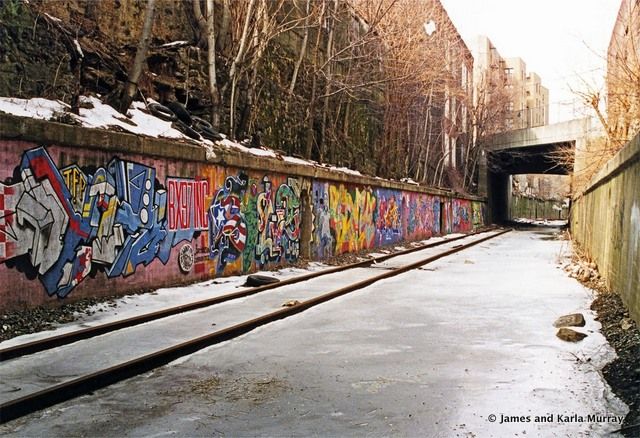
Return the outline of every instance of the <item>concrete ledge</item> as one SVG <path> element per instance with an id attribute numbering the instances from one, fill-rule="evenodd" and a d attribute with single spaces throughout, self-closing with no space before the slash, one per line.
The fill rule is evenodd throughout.
<path id="1" fill-rule="evenodd" d="M 578 196 L 582 196 L 594 190 L 601 185 L 605 183 L 631 165 L 640 159 L 640 134 L 638 134 L 613 157 L 605 165 L 597 174 L 592 177 L 587 188 Z"/>
<path id="2" fill-rule="evenodd" d="M 216 158 L 207 160 L 205 149 L 197 143 L 187 140 L 168 140 L 142 136 L 134 134 L 82 127 L 55 122 L 21 117 L 0 113 L 0 137 L 8 139 L 31 141 L 46 145 L 53 144 L 70 147 L 101 150 L 116 153 L 141 154 L 160 158 L 193 161 L 254 170 L 268 170 L 279 173 L 344 183 L 395 189 L 457 198 L 475 201 L 487 201 L 484 197 L 461 194 L 453 191 L 422 187 L 410 184 L 367 176 L 361 176 L 331 170 L 318 166 L 307 166 L 290 163 L 269 157 L 260 157 L 220 147 L 215 147 Z"/>
<path id="3" fill-rule="evenodd" d="M 497 149 L 507 149 L 572 141 L 585 137 L 588 133 L 590 128 L 590 118 L 582 118 L 554 124 L 505 132 L 496 134 L 490 137 L 486 143 L 485 149 L 491 151 Z"/>

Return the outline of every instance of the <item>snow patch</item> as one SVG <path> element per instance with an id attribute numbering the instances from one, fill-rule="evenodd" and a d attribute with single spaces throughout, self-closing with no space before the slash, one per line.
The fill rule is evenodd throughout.
<path id="1" fill-rule="evenodd" d="M 89 128 L 112 129 L 116 127 L 130 133 L 157 138 L 162 138 L 186 140 L 200 144 L 205 150 L 207 160 L 213 160 L 217 158 L 214 146 L 237 150 L 243 153 L 261 157 L 275 158 L 291 164 L 320 167 L 330 171 L 359 176 L 364 176 L 361 172 L 345 167 L 318 163 L 312 160 L 282 155 L 267 147 L 252 148 L 227 138 L 222 134 L 223 140 L 214 142 L 205 139 L 197 140 L 192 139 L 173 127 L 171 122 L 162 120 L 151 114 L 147 109 L 147 104 L 139 101 L 133 102 L 126 116 L 117 111 L 94 96 L 80 96 L 81 106 L 78 116 L 70 112 L 71 107 L 63 102 L 39 98 L 25 99 L 6 97 L 0 97 L 0 111 L 17 116 L 45 120 L 56 120 L 59 115 L 63 114 L 67 117 L 73 119 L 78 125 Z M 176 41 L 160 47 L 175 47 L 190 43 L 186 41 Z M 74 40 L 75 47 L 80 56 L 84 56 L 78 40 Z M 409 184 L 418 185 L 418 183 L 409 178 L 402 180 Z M 159 103 L 152 99 L 148 99 L 147 103 Z M 384 180 L 376 175 L 375 179 Z"/>

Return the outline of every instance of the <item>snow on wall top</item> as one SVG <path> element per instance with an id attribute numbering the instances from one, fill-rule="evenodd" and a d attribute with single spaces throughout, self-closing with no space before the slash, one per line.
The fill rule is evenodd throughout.
<path id="1" fill-rule="evenodd" d="M 228 149 L 234 149 L 244 153 L 262 157 L 276 158 L 292 164 L 321 167 L 329 170 L 353 175 L 362 176 L 360 172 L 344 167 L 338 167 L 320 164 L 311 160 L 281 155 L 275 151 L 266 147 L 250 148 L 226 138 L 215 143 L 207 139 L 194 140 L 171 126 L 172 122 L 162 120 L 149 113 L 144 102 L 137 101 L 133 103 L 126 116 L 120 113 L 94 96 L 80 96 L 81 105 L 78 116 L 70 112 L 71 106 L 59 100 L 50 100 L 42 98 L 23 99 L 11 97 L 0 97 L 0 112 L 17 116 L 45 120 L 55 120 L 61 117 L 71 119 L 80 126 L 89 128 L 112 129 L 116 127 L 131 133 L 150 137 L 186 140 L 198 143 L 206 150 L 207 158 L 215 158 L 214 145 Z M 157 103 L 150 99 L 148 103 Z"/>

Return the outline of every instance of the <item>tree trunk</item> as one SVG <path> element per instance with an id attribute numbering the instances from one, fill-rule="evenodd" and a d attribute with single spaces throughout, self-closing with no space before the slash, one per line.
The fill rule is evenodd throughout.
<path id="1" fill-rule="evenodd" d="M 198 46 L 204 47 L 206 38 L 208 34 L 207 21 L 205 17 L 202 12 L 200 0 L 192 0 L 192 9 L 194 17 L 198 27 Z"/>
<path id="2" fill-rule="evenodd" d="M 128 78 L 122 98 L 118 110 L 125 115 L 134 98 L 138 89 L 138 81 L 143 69 L 143 63 L 145 62 L 151 36 L 152 27 L 155 13 L 155 0 L 148 0 L 145 15 L 145 21 L 143 27 L 142 33 L 137 50 L 134 62 L 129 73 Z"/>
<path id="3" fill-rule="evenodd" d="M 315 107 L 317 99 L 317 80 L 318 72 L 315 72 L 313 75 L 310 101 L 306 111 L 307 129 L 306 135 L 305 158 L 311 159 L 314 140 Z M 323 0 L 321 11 L 319 15 L 316 39 L 313 55 L 312 65 L 316 66 L 322 33 L 322 22 L 326 5 L 325 1 Z"/>
<path id="4" fill-rule="evenodd" d="M 323 161 L 327 157 L 327 153 L 331 146 L 326 134 L 327 124 L 327 120 L 329 108 L 332 79 L 332 63 L 328 61 L 325 88 L 325 93 L 322 116 L 321 129 L 321 148 L 320 161 Z M 335 24 L 338 5 L 339 1 L 334 1 L 333 6 L 333 10 L 329 20 L 329 31 L 326 52 L 327 60 L 331 59 L 333 51 L 333 45 Z"/>
<path id="5" fill-rule="evenodd" d="M 216 41 L 218 49 L 223 54 L 227 45 L 229 26 L 231 17 L 230 4 L 230 0 L 223 0 L 223 10 L 222 19 L 220 27 L 220 31 L 218 33 L 218 37 Z"/>
<path id="6" fill-rule="evenodd" d="M 223 88 L 223 92 L 230 82 L 231 88 L 231 93 L 229 109 L 229 118 L 230 122 L 229 127 L 229 132 L 232 137 L 235 138 L 235 109 L 237 98 L 236 94 L 238 81 L 238 71 L 239 65 L 243 62 L 245 53 L 246 52 L 249 29 L 255 0 L 250 0 L 246 14 L 241 37 L 240 39 L 238 51 L 232 63 L 229 73 L 229 81 Z"/>
<path id="7" fill-rule="evenodd" d="M 311 0 L 306 0 L 306 9 L 305 26 L 303 40 L 301 44 L 300 53 L 295 65 L 288 91 L 289 97 L 293 94 L 297 79 L 298 74 L 306 52 L 306 48 L 308 43 L 309 31 L 310 7 Z"/>
<path id="8" fill-rule="evenodd" d="M 206 6 L 207 10 L 206 25 L 207 23 L 207 48 L 208 70 L 211 99 L 211 122 L 214 129 L 219 131 L 220 121 L 220 96 L 217 84 L 216 59 L 216 36 L 215 31 L 214 0 L 207 0 Z M 199 0 L 194 1 L 199 2 Z"/>

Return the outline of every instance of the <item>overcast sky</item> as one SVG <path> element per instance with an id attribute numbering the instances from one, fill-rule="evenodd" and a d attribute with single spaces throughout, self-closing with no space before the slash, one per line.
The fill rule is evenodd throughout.
<path id="1" fill-rule="evenodd" d="M 474 49 L 474 36 L 487 35 L 503 57 L 520 57 L 526 62 L 528 72 L 534 71 L 540 75 L 543 83 L 550 91 L 550 123 L 582 116 L 583 110 L 577 103 L 571 103 L 577 99 L 568 87 L 580 87 L 583 79 L 602 87 L 606 63 L 606 52 L 617 13 L 620 6 L 620 0 L 440 0 L 470 49 Z"/>

